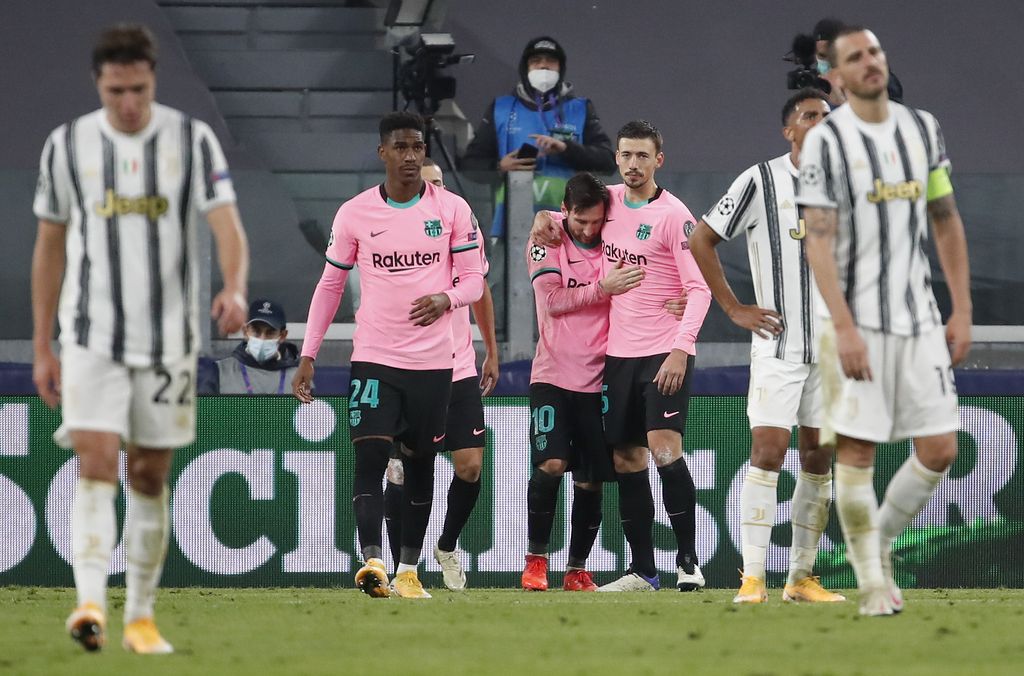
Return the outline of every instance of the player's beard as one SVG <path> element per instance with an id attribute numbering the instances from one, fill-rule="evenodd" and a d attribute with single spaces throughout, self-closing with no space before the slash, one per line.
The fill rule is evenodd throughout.
<path id="1" fill-rule="evenodd" d="M 623 175 L 623 182 L 630 188 L 635 190 L 643 187 L 649 181 L 649 177 L 645 175 L 640 175 L 638 176 L 632 175 Z"/>

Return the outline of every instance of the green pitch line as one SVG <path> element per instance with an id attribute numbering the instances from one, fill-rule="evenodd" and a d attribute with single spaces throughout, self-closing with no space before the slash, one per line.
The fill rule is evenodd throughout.
<path id="1" fill-rule="evenodd" d="M 781 603 L 781 591 L 772 588 L 768 605 L 753 607 L 734 607 L 731 590 L 616 594 L 531 593 L 507 590 L 431 591 L 436 597 L 429 601 L 372 600 L 351 589 L 170 589 L 160 592 L 157 623 L 178 652 L 170 656 L 144 657 L 128 655 L 120 647 L 123 589 L 114 589 L 107 649 L 87 655 L 64 634 L 63 621 L 75 598 L 69 589 L 7 587 L 0 589 L 0 673 L 102 675 L 121 673 L 186 674 L 362 673 L 367 674 L 620 674 L 663 673 L 780 674 L 1016 674 L 1024 660 L 1024 644 L 1018 634 L 1024 619 L 1024 590 L 908 590 L 906 612 L 894 618 L 858 618 L 854 601 L 826 606 L 795 606 Z"/>

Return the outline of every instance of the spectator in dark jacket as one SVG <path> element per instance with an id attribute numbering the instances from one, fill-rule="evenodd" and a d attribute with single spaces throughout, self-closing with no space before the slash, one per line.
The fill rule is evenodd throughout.
<path id="1" fill-rule="evenodd" d="M 295 344 L 285 341 L 287 334 L 285 313 L 281 306 L 269 300 L 259 299 L 250 304 L 248 321 L 244 328 L 245 338 L 235 349 L 232 355 L 216 362 L 219 382 L 217 391 L 221 394 L 290 394 L 290 384 L 298 363 L 298 350 Z"/>

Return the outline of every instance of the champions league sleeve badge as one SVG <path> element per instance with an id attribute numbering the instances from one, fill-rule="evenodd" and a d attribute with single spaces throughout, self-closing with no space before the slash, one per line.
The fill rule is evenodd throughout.
<path id="1" fill-rule="evenodd" d="M 532 261 L 538 263 L 544 260 L 547 256 L 547 251 L 545 247 L 535 244 L 531 246 L 530 253 L 530 257 Z"/>

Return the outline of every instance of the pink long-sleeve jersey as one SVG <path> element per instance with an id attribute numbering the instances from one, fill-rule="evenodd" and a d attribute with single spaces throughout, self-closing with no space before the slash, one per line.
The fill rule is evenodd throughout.
<path id="1" fill-rule="evenodd" d="M 461 197 L 426 182 L 419 196 L 403 204 L 390 201 L 381 185 L 368 189 L 342 205 L 335 218 L 326 255 L 327 263 L 311 302 L 302 355 L 315 358 L 327 329 L 338 309 L 348 272 L 357 263 L 360 269 L 361 301 L 357 314 L 352 361 L 362 361 L 411 370 L 449 369 L 455 365 L 451 324 L 452 312 L 447 312 L 428 327 L 415 326 L 408 316 L 414 300 L 427 294 L 446 293 L 454 311 L 481 298 L 484 284 L 478 247 L 479 233 L 469 207 Z M 453 276 L 460 280 L 457 288 L 452 285 Z"/>
<path id="2" fill-rule="evenodd" d="M 696 221 L 685 205 L 674 196 L 660 187 L 652 199 L 642 204 L 628 203 L 625 199 L 626 185 L 608 186 L 611 200 L 607 221 L 602 231 L 603 249 L 602 263 L 606 272 L 621 259 L 626 266 L 639 265 L 645 270 L 645 277 L 641 285 L 627 293 L 612 297 L 607 355 L 618 357 L 641 357 L 666 353 L 675 348 L 694 355 L 697 335 L 710 306 L 712 296 L 689 248 L 688 236 Z M 681 321 L 665 311 L 664 302 L 679 297 L 685 289 L 687 302 Z"/>

